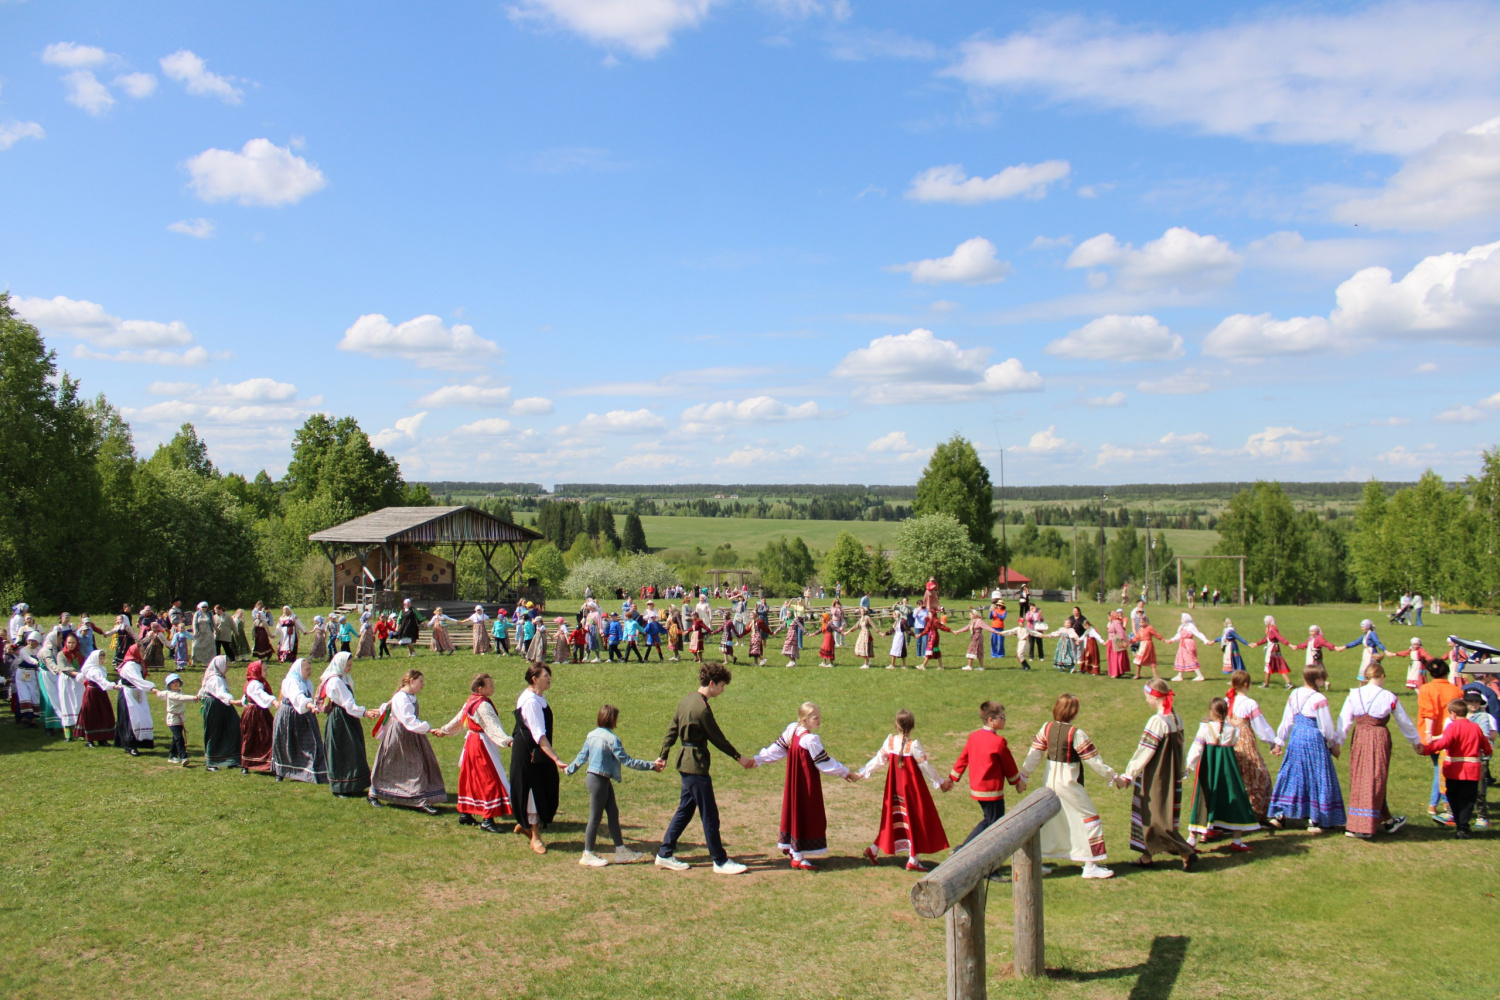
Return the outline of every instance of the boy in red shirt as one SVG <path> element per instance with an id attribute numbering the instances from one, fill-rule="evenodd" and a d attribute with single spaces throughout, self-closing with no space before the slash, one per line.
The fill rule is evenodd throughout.
<path id="1" fill-rule="evenodd" d="M 385 658 L 390 656 L 387 641 L 394 631 L 394 624 L 383 615 L 376 620 L 374 631 L 379 643 L 378 658 Z"/>
<path id="2" fill-rule="evenodd" d="M 1454 819 L 1456 839 L 1470 838 L 1470 822 L 1477 798 L 1483 757 L 1493 754 L 1493 746 L 1480 727 L 1468 719 L 1468 708 L 1462 697 L 1450 701 L 1447 707 L 1448 722 L 1441 735 L 1424 745 L 1425 752 L 1433 755 L 1446 750 L 1441 766 L 1447 789 L 1448 803 Z"/>
<path id="3" fill-rule="evenodd" d="M 982 818 L 965 840 L 965 845 L 1005 815 L 1005 784 L 1010 781 L 1020 793 L 1025 790 L 1025 782 L 1018 777 L 1018 769 L 1006 740 L 998 732 L 1005 727 L 1005 709 L 999 702 L 985 701 L 979 708 L 982 727 L 971 733 L 949 776 L 950 782 L 957 783 L 968 769 L 971 797 L 981 806 Z"/>

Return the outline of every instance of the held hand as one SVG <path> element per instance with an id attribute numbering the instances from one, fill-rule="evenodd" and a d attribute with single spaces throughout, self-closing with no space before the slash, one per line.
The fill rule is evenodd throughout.
<path id="1" fill-rule="evenodd" d="M 1023 793 L 1027 790 L 1028 782 L 1024 779 L 1018 779 L 1015 783 L 1014 787 L 1018 793 Z"/>
<path id="2" fill-rule="evenodd" d="M 658 773 L 663 772 L 665 765 L 665 760 L 657 760 L 653 765 L 653 770 Z"/>
<path id="3" fill-rule="evenodd" d="M 757 766 L 757 763 L 755 759 L 751 757 L 739 757 L 739 763 L 746 769 L 751 769 Z"/>

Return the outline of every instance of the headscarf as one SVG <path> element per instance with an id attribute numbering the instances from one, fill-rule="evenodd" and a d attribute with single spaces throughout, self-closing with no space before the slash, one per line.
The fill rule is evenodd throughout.
<path id="1" fill-rule="evenodd" d="M 101 651 L 95 650 L 88 655 L 79 671 L 80 680 L 92 681 L 101 688 L 109 681 L 101 665 Z"/>
<path id="2" fill-rule="evenodd" d="M 247 694 L 250 682 L 258 680 L 269 695 L 271 690 L 264 672 L 264 665 L 262 661 L 256 660 L 249 663 L 246 669 L 245 680 L 245 686 Z"/>
<path id="3" fill-rule="evenodd" d="M 281 693 L 284 700 L 289 700 L 293 691 L 305 698 L 311 698 L 314 692 L 310 680 L 303 676 L 303 671 L 309 666 L 305 658 L 298 658 L 292 663 L 288 672 L 281 685 Z"/>
<path id="4" fill-rule="evenodd" d="M 1323 633 L 1319 625 L 1310 625 L 1308 630 L 1310 635 L 1320 635 Z"/>
<path id="5" fill-rule="evenodd" d="M 205 693 L 210 678 L 217 676 L 221 678 L 225 677 L 228 662 L 226 657 L 221 654 L 212 658 L 204 671 L 199 690 L 200 697 Z"/>
<path id="6" fill-rule="evenodd" d="M 320 682 L 317 692 L 317 699 L 321 701 L 326 697 L 326 689 L 328 681 L 336 677 L 340 679 L 351 686 L 349 678 L 349 663 L 352 655 L 348 652 L 341 651 L 332 658 L 320 677 Z"/>
<path id="7" fill-rule="evenodd" d="M 1187 613 L 1182 613 L 1181 618 L 1181 624 L 1186 625 L 1195 625 L 1194 621 L 1191 615 Z"/>
<path id="8" fill-rule="evenodd" d="M 1144 686 L 1144 692 L 1158 699 L 1161 703 L 1160 714 L 1165 715 L 1173 714 L 1174 691 L 1165 682 L 1158 679 Z"/>
<path id="9" fill-rule="evenodd" d="M 1375 627 L 1373 622 L 1369 619 L 1365 619 L 1361 621 L 1360 626 L 1362 630 L 1374 630 Z"/>
<path id="10" fill-rule="evenodd" d="M 145 676 L 147 672 L 147 668 L 144 662 L 138 643 L 131 643 L 124 655 L 121 666 L 127 663 L 133 662 L 139 664 L 141 668 L 142 675 Z"/>

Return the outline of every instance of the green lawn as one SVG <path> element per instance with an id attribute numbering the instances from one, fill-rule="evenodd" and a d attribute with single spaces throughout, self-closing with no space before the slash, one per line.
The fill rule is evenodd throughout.
<path id="1" fill-rule="evenodd" d="M 0 725 L 0 835 L 8 845 L 0 869 L 8 939 L 0 995 L 19 998 L 426 997 L 936 998 L 943 995 L 943 922 L 915 917 L 907 897 L 914 876 L 889 863 L 873 870 L 857 856 L 877 827 L 881 783 L 826 784 L 833 856 L 815 876 L 789 870 L 775 851 L 782 770 L 715 767 L 727 846 L 753 870 L 734 879 L 711 874 L 695 826 L 680 853 L 696 867 L 680 875 L 644 866 L 590 870 L 577 866 L 586 801 L 581 778 L 563 778 L 563 802 L 546 857 L 533 856 L 519 836 L 495 837 L 457 826 L 451 805 L 438 817 L 333 798 L 325 788 L 165 764 L 165 745 L 139 759 Z M 1396 754 L 1391 804 L 1414 821 L 1400 836 L 1366 843 L 1331 834 L 1256 835 L 1251 856 L 1211 849 L 1196 873 L 1126 866 L 1130 798 L 1090 780 L 1118 877 L 1086 883 L 1066 864 L 1045 881 L 1048 980 L 1023 985 L 1007 978 L 1011 935 L 1008 890 L 991 891 L 988 925 L 992 997 L 1157 998 L 1495 997 L 1495 982 L 1485 960 L 1500 907 L 1489 887 L 1496 869 L 1495 833 L 1460 843 L 1422 818 L 1431 768 L 1408 751 Z M 746 753 L 771 743 L 807 698 L 821 703 L 829 752 L 857 767 L 876 750 L 897 708 L 908 707 L 939 767 L 949 767 L 985 698 L 1007 703 L 1012 743 L 1024 746 L 1062 690 L 1083 699 L 1080 719 L 1112 766 L 1124 767 L 1148 713 L 1137 684 L 1013 667 L 977 672 L 858 671 L 844 654 L 835 670 L 742 667 L 716 709 L 726 733 Z M 551 694 L 560 749 L 571 758 L 603 700 L 621 706 L 620 733 L 632 754 L 653 757 L 675 701 L 697 684 L 689 664 L 561 667 Z M 503 715 L 522 686 L 520 660 L 423 654 L 414 661 L 431 677 L 420 703 L 428 720 L 443 723 L 460 707 L 477 668 L 497 674 Z M 619 791 L 628 840 L 653 846 L 677 800 L 676 776 L 629 772 Z M 1335 641 L 1353 639 L 1366 608 L 1275 609 L 1288 636 L 1318 621 Z M 408 660 L 355 665 L 356 695 L 369 705 L 386 699 Z M 1449 630 L 1500 641 L 1500 618 L 1438 617 L 1420 634 L 1436 649 Z M 937 799 L 951 841 L 962 840 L 979 808 L 958 789 Z M 1183 684 L 1178 710 L 1191 725 L 1225 686 L 1215 672 L 1209 684 Z M 1358 664 L 1352 651 L 1332 657 L 1336 707 Z M 459 740 L 434 741 L 453 796 Z M 1263 608 L 1233 614 L 1245 632 L 1256 633 Z M 1277 722 L 1285 693 L 1255 690 Z M 1161 631 L 1170 631 L 1178 609 L 1154 609 Z M 201 753 L 201 723 L 189 719 L 189 746 Z M 1413 630 L 1385 628 L 1383 638 L 1402 645 Z M 1459 915 L 1434 922 L 1435 899 Z M 1219 617 L 1203 612 L 1199 623 L 1212 635 Z"/>

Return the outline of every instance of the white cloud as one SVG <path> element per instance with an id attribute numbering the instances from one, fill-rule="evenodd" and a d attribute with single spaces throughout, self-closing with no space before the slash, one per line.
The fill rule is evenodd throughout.
<path id="1" fill-rule="evenodd" d="M 960 59 L 945 72 L 980 88 L 1036 92 L 1054 101 L 1131 111 L 1150 125 L 1183 126 L 1207 133 L 1286 143 L 1340 143 L 1366 150 L 1409 154 L 1443 134 L 1492 116 L 1500 95 L 1500 7 L 1468 2 L 1407 2 L 1336 12 L 1267 10 L 1222 26 L 1175 31 L 1122 27 L 1105 19 L 1063 18 L 999 39 L 975 39 L 960 45 Z"/>
<path id="2" fill-rule="evenodd" d="M 1028 455 L 1062 455 L 1078 453 L 1082 450 L 1080 446 L 1057 435 L 1055 424 L 1033 434 L 1026 445 L 1014 446 L 1011 451 Z"/>
<path id="3" fill-rule="evenodd" d="M 989 364 L 989 348 L 961 349 L 955 342 L 936 338 L 931 331 L 919 328 L 905 334 L 882 336 L 845 356 L 833 370 L 832 375 L 859 383 L 854 393 L 866 402 L 875 404 L 961 402 L 1006 393 L 1039 391 L 1044 383 L 1040 375 L 1026 370 L 1018 359 L 1012 358 L 996 364 Z"/>
<path id="4" fill-rule="evenodd" d="M 45 138 L 45 131 L 39 123 L 10 120 L 0 123 L 0 151 L 8 150 L 17 142 L 25 138 L 41 139 Z"/>
<path id="5" fill-rule="evenodd" d="M 166 227 L 168 231 L 200 239 L 206 239 L 214 235 L 216 228 L 215 223 L 211 220 L 199 217 L 192 219 L 181 220 L 171 223 Z"/>
<path id="6" fill-rule="evenodd" d="M 1100 317 L 1047 346 L 1046 352 L 1054 356 L 1074 359 L 1125 362 L 1173 360 L 1182 356 L 1183 337 L 1173 333 L 1151 315 L 1132 316 L 1113 314 Z"/>
<path id="7" fill-rule="evenodd" d="M 1190 395 L 1208 392 L 1212 386 L 1210 377 L 1193 369 L 1188 369 L 1159 379 L 1139 381 L 1136 385 L 1136 389 L 1143 393 L 1159 395 Z"/>
<path id="8" fill-rule="evenodd" d="M 512 426 L 510 422 L 502 418 L 486 418 L 458 427 L 458 433 L 480 436 L 487 435 L 496 435 L 508 432 Z"/>
<path id="9" fill-rule="evenodd" d="M 179 352 L 157 349 L 106 351 L 96 351 L 84 344 L 78 344 L 73 351 L 73 356 L 82 359 L 134 364 L 145 364 L 174 367 L 201 367 L 209 364 L 211 359 L 208 351 L 199 345 Z"/>
<path id="10" fill-rule="evenodd" d="M 1413 450 L 1399 445 L 1388 451 L 1377 456 L 1379 460 L 1388 464 L 1407 469 L 1428 469 L 1438 465 L 1446 465 L 1455 467 L 1460 470 L 1471 470 L 1479 452 L 1472 450 L 1441 451 L 1434 443 L 1426 443 Z"/>
<path id="11" fill-rule="evenodd" d="M 509 409 L 511 413 L 520 416 L 533 416 L 549 414 L 553 412 L 553 401 L 544 397 L 525 397 L 514 401 Z"/>
<path id="12" fill-rule="evenodd" d="M 1438 334 L 1445 339 L 1500 342 L 1500 252 L 1500 241 L 1472 248 L 1465 253 L 1448 253 L 1426 257 L 1398 281 L 1392 281 L 1392 273 L 1382 266 L 1363 269 L 1339 286 L 1336 293 L 1337 306 L 1330 318 L 1334 326 L 1360 337 Z"/>
<path id="13" fill-rule="evenodd" d="M 299 399 L 296 385 L 258 376 L 235 383 L 213 382 L 207 385 L 183 382 L 154 382 L 146 387 L 151 395 L 176 397 L 139 408 L 125 408 L 122 412 L 134 422 L 156 425 L 175 425 L 184 422 L 221 426 L 266 427 L 273 425 L 290 425 L 302 421 L 321 400 L 320 396 L 309 400 Z"/>
<path id="14" fill-rule="evenodd" d="M 370 314 L 359 317 L 345 332 L 337 347 L 341 350 L 361 353 L 376 357 L 388 357 L 408 360 L 423 368 L 469 369 L 477 361 L 496 359 L 502 354 L 497 344 L 477 336 L 469 325 L 455 324 L 449 329 L 436 315 L 425 315 L 394 325 L 382 314 Z"/>
<path id="15" fill-rule="evenodd" d="M 227 104 L 238 105 L 241 101 L 243 91 L 232 84 L 230 79 L 208 71 L 204 60 L 189 50 L 184 49 L 162 58 L 159 62 L 163 72 L 168 78 L 184 84 L 188 93 L 195 96 L 215 96 Z"/>
<path id="16" fill-rule="evenodd" d="M 674 34 L 682 30 L 695 27 L 706 17 L 716 0 L 520 0 L 520 5 L 508 8 L 511 19 L 523 23 L 541 23 L 571 31 L 602 47 L 620 47 L 642 58 L 653 57 L 669 45 Z"/>
<path id="17" fill-rule="evenodd" d="M 157 381 L 147 385 L 147 392 L 156 395 L 172 395 L 191 402 L 214 403 L 229 401 L 245 403 L 285 402 L 297 399 L 297 389 L 296 384 L 280 382 L 264 377 L 255 377 L 236 383 L 222 383 L 217 380 L 206 386 L 200 386 L 194 383 Z"/>
<path id="18" fill-rule="evenodd" d="M 166 323 L 146 320 L 126 320 L 108 313 L 97 303 L 58 296 L 51 299 L 21 298 L 14 300 L 14 306 L 21 315 L 44 332 L 59 333 L 82 340 L 91 348 L 124 351 L 128 353 L 113 356 L 82 350 L 75 351 L 75 356 L 93 359 L 143 361 L 172 357 L 171 352 L 137 356 L 131 352 L 141 349 L 181 348 L 193 344 L 194 336 L 184 323 L 176 321 Z M 207 363 L 208 355 L 201 347 L 178 356 L 178 363 L 195 364 Z"/>
<path id="19" fill-rule="evenodd" d="M 295 203 L 327 186 L 326 178 L 318 168 L 287 148 L 275 146 L 269 139 L 259 138 L 247 142 L 240 152 L 211 148 L 189 159 L 186 165 L 192 178 L 190 183 L 196 196 L 205 202 L 236 201 L 242 205 L 278 206 Z"/>
<path id="20" fill-rule="evenodd" d="M 42 60 L 45 64 L 68 69 L 81 69 L 98 66 L 106 62 L 109 58 L 108 54 L 101 48 L 69 42 L 61 42 L 48 45 L 43 51 Z"/>
<path id="21" fill-rule="evenodd" d="M 1010 263 L 996 259 L 996 246 L 988 240 L 976 237 L 959 244 L 951 256 L 940 258 L 923 260 L 887 267 L 889 271 L 911 273 L 913 282 L 926 284 L 949 283 L 981 284 L 1002 282 L 1011 269 Z"/>
<path id="22" fill-rule="evenodd" d="M 603 414 L 589 413 L 574 425 L 558 427 L 559 434 L 579 434 L 602 433 L 619 434 L 644 433 L 666 429 L 667 423 L 662 417 L 645 408 L 631 411 L 613 410 Z"/>
<path id="23" fill-rule="evenodd" d="M 510 405 L 512 392 L 508 386 L 491 385 L 484 381 L 473 383 L 440 387 L 423 396 L 417 401 L 417 405 L 436 408 L 457 406 L 468 407 L 486 407 L 501 408 Z"/>
<path id="24" fill-rule="evenodd" d="M 888 433 L 870 442 L 866 450 L 875 453 L 912 451 L 913 448 L 904 431 L 897 430 Z"/>
<path id="25" fill-rule="evenodd" d="M 1069 162 L 1062 160 L 1050 160 L 1033 165 L 1025 163 L 1009 167 L 987 178 L 967 176 L 962 165 L 955 164 L 930 168 L 914 178 L 905 196 L 910 199 L 922 202 L 935 202 L 970 205 L 1019 197 L 1038 199 L 1044 197 L 1048 186 L 1067 177 L 1070 172 Z"/>
<path id="26" fill-rule="evenodd" d="M 1433 373 L 1439 370 L 1436 363 L 1430 362 L 1424 362 L 1416 367 L 1415 371 L 1419 373 Z"/>
<path id="27" fill-rule="evenodd" d="M 1375 239 L 1338 238 L 1307 240 L 1297 231 L 1279 231 L 1249 243 L 1245 249 L 1246 263 L 1252 267 L 1295 271 L 1302 274 L 1342 275 L 1377 262 L 1392 250 L 1386 242 Z"/>
<path id="28" fill-rule="evenodd" d="M 1210 437 L 1201 431 L 1184 434 L 1170 432 L 1151 444 L 1135 446 L 1118 446 L 1108 443 L 1101 445 L 1096 454 L 1094 468 L 1100 468 L 1111 465 L 1133 465 L 1189 462 L 1196 466 L 1202 459 L 1229 454 L 1215 450 L 1209 443 Z"/>
<path id="29" fill-rule="evenodd" d="M 1322 317 L 1295 317 L 1283 321 L 1275 320 L 1268 314 L 1257 315 L 1235 314 L 1221 321 L 1205 339 L 1202 350 L 1205 355 L 1246 360 L 1260 359 L 1272 355 L 1296 355 L 1348 350 L 1354 346 L 1350 339 Z"/>
<path id="30" fill-rule="evenodd" d="M 152 95 L 157 87 L 157 78 L 150 73 L 134 72 L 117 76 L 113 81 L 114 85 L 118 87 L 131 97 L 137 99 L 143 99 Z"/>
<path id="31" fill-rule="evenodd" d="M 680 420 L 689 425 L 702 425 L 706 427 L 729 424 L 750 424 L 783 422 L 810 419 L 819 415 L 819 406 L 814 400 L 794 405 L 777 400 L 769 396 L 761 395 L 738 401 L 727 401 L 699 404 L 689 407 L 682 412 Z"/>
<path id="32" fill-rule="evenodd" d="M 1477 407 L 1465 404 L 1452 407 L 1439 413 L 1433 417 L 1434 422 L 1445 423 L 1474 423 L 1489 419 L 1489 414 Z"/>
<path id="33" fill-rule="evenodd" d="M 1049 237 L 1038 235 L 1029 246 L 1034 249 L 1054 249 L 1066 247 L 1070 248 L 1074 245 L 1074 241 L 1070 234 L 1057 237 Z"/>
<path id="34" fill-rule="evenodd" d="M 1500 391 L 1478 402 L 1478 406 L 1487 410 L 1500 410 Z"/>
<path id="35" fill-rule="evenodd" d="M 757 465 L 773 464 L 788 459 L 801 457 L 807 453 L 805 446 L 797 445 L 785 450 L 768 449 L 760 446 L 749 446 L 737 449 L 726 456 L 716 457 L 712 464 L 719 466 L 746 467 Z"/>
<path id="36" fill-rule="evenodd" d="M 829 52 L 836 60 L 855 61 L 876 58 L 909 59 L 933 59 L 939 55 L 939 48 L 931 42 L 906 36 L 890 31 L 872 31 L 842 32 L 834 41 Z"/>
<path id="37" fill-rule="evenodd" d="M 1500 116 L 1464 130 L 1447 133 L 1427 148 L 1410 157 L 1380 191 L 1353 197 L 1333 207 L 1333 218 L 1374 228 L 1408 230 L 1436 230 L 1473 218 L 1491 216 L 1500 211 Z"/>
<path id="38" fill-rule="evenodd" d="M 386 448 L 415 441 L 422 424 L 428 414 L 424 411 L 395 421 L 392 428 L 383 429 L 373 435 L 368 435 L 371 446 L 377 448 Z"/>
<path id="39" fill-rule="evenodd" d="M 1251 434 L 1246 441 L 1245 452 L 1253 459 L 1302 463 L 1316 458 L 1343 439 L 1317 431 L 1301 431 L 1293 427 L 1268 427 L 1264 430 Z"/>
<path id="40" fill-rule="evenodd" d="M 99 81 L 91 70 L 77 70 L 64 76 L 63 81 L 67 88 L 66 97 L 68 101 L 91 115 L 98 116 L 109 110 L 115 103 L 115 99 L 104 84 Z"/>
<path id="41" fill-rule="evenodd" d="M 1244 261 L 1225 241 L 1213 236 L 1204 236 L 1182 227 L 1174 227 L 1139 249 L 1128 243 L 1122 244 L 1111 234 L 1101 234 L 1085 241 L 1072 251 L 1066 263 L 1067 268 L 1111 269 L 1117 287 L 1128 292 L 1174 288 L 1186 293 L 1231 283 Z M 1096 279 L 1090 283 L 1097 288 L 1106 282 Z"/>
<path id="42" fill-rule="evenodd" d="M 1093 397 L 1087 397 L 1082 400 L 1083 404 L 1090 408 L 1116 408 L 1126 405 L 1127 395 L 1122 391 L 1117 390 L 1105 396 Z"/>

